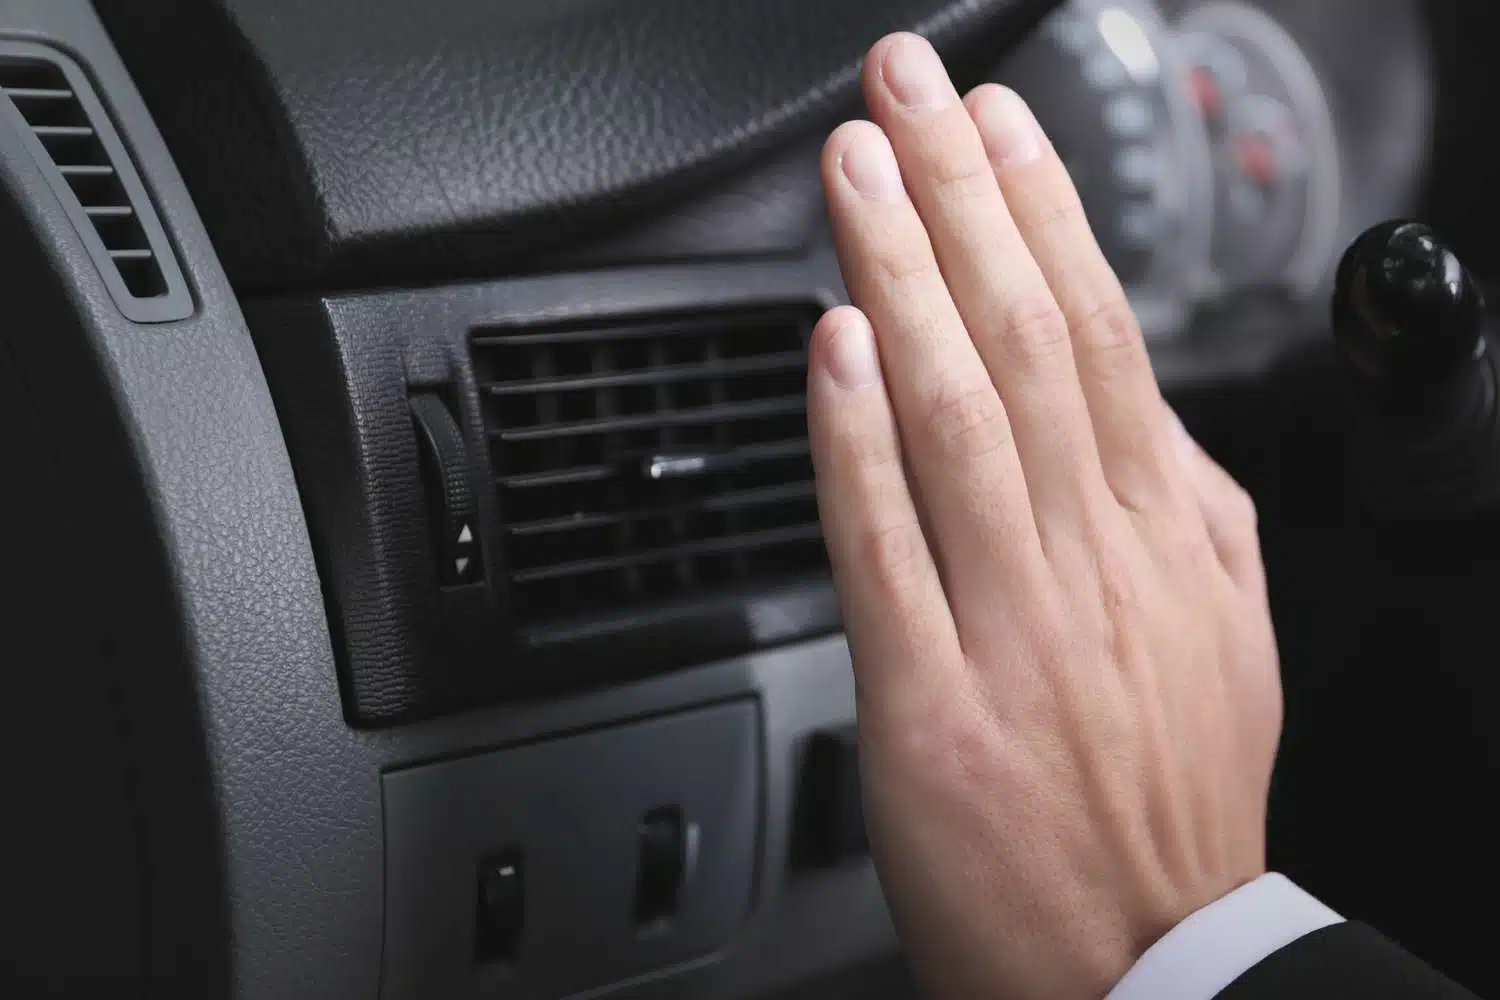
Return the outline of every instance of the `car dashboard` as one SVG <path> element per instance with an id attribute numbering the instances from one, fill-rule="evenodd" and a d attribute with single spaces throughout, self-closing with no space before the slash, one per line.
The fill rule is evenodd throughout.
<path id="1" fill-rule="evenodd" d="M 1287 358 L 1323 347 L 1334 267 L 1348 241 L 1374 221 L 1423 213 L 1482 249 L 1496 209 L 1473 166 L 1481 141 L 1468 110 L 1489 68 L 1469 40 L 1482 5 L 1401 0 L 967 0 L 697 2 L 294 0 L 0 1 L 0 233 L 8 314 L 0 338 L 0 419 L 12 455 L 6 511 L 12 719 L 4 738 L 17 818 L 0 841 L 20 863 L 10 907 L 30 917 L 5 948 L 0 993 L 260 998 L 905 997 L 911 995 L 859 815 L 854 687 L 818 523 L 804 403 L 807 338 L 823 310 L 846 301 L 817 176 L 822 137 L 859 108 L 855 67 L 875 37 L 902 27 L 932 36 L 963 86 L 999 80 L 1028 98 L 1077 182 L 1096 234 L 1131 295 L 1166 393 L 1227 457 L 1276 455 L 1244 407 Z"/>

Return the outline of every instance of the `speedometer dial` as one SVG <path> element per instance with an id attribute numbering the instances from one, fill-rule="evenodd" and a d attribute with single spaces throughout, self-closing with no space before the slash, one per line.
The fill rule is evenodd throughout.
<path id="1" fill-rule="evenodd" d="M 1100 244 L 1128 290 L 1148 336 L 1167 337 L 1183 330 L 1206 278 L 1212 240 L 1213 180 L 1207 133 L 1191 99 L 1186 76 L 1159 10 L 1147 0 L 1071 0 L 1050 17 L 1041 30 L 1005 63 L 996 76 L 1027 98 L 1072 175 Z"/>
<path id="2" fill-rule="evenodd" d="M 1315 295 L 1331 270 L 1337 250 L 1342 174 L 1337 140 L 1329 102 L 1315 70 L 1293 37 L 1266 13 L 1236 0 L 1220 0 L 1192 9 L 1181 22 L 1182 47 L 1189 62 L 1194 97 L 1209 132 L 1218 177 L 1214 267 L 1222 287 L 1234 289 L 1286 288 L 1307 298 Z"/>

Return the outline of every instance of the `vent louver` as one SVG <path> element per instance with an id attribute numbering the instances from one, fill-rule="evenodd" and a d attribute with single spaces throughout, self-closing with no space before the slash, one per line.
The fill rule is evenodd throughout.
<path id="1" fill-rule="evenodd" d="M 185 283 L 138 176 L 103 109 L 80 70 L 59 55 L 39 46 L 8 43 L 0 45 L 0 88 L 35 141 L 32 150 L 83 237 L 123 313 L 137 322 L 157 322 L 184 318 L 193 311 Z"/>
<path id="2" fill-rule="evenodd" d="M 658 602 L 695 600 L 733 589 L 755 589 L 826 571 L 807 436 L 805 393 L 806 344 L 819 311 L 799 308 L 755 308 L 729 312 L 632 318 L 603 323 L 482 331 L 473 337 L 473 354 L 498 483 L 514 612 L 519 625 L 619 612 Z"/>

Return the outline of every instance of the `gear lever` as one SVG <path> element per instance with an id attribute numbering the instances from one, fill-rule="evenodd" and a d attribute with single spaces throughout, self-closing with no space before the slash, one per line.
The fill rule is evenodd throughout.
<path id="1" fill-rule="evenodd" d="M 1482 292 L 1453 250 L 1427 225 L 1398 220 L 1375 226 L 1352 244 L 1339 267 L 1333 305 L 1333 323 L 1337 350 L 1352 387 L 1354 473 L 1365 501 L 1377 516 L 1399 520 L 1448 519 L 1500 504 L 1500 353 L 1488 335 Z"/>

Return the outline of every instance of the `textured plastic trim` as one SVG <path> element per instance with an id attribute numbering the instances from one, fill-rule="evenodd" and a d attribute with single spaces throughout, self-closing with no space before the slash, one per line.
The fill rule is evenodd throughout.
<path id="1" fill-rule="evenodd" d="M 611 984 L 657 977 L 718 959 L 744 929 L 751 911 L 762 832 L 762 725 L 754 698 L 391 773 L 382 777 L 387 897 L 381 1000 L 483 1000 L 496 997 L 577 997 L 602 993 Z M 679 898 L 669 920 L 645 930 L 634 919 L 643 820 L 663 807 L 678 809 L 692 832 Z M 512 963 L 476 962 L 475 886 L 479 865 L 498 852 L 523 856 L 525 887 L 522 927 Z"/>
<path id="2" fill-rule="evenodd" d="M 122 314 L 133 322 L 147 324 L 180 321 L 194 315 L 193 298 L 172 245 L 156 213 L 155 208 L 129 152 L 116 131 L 111 115 L 98 97 L 86 73 L 76 62 L 49 46 L 32 43 L 0 40 L 0 59 L 49 63 L 62 72 L 106 155 L 144 233 L 165 287 L 163 294 L 143 298 L 133 294 L 78 197 L 58 167 L 54 159 L 11 100 L 0 101 L 0 112 L 9 116 L 73 224 Z"/>

